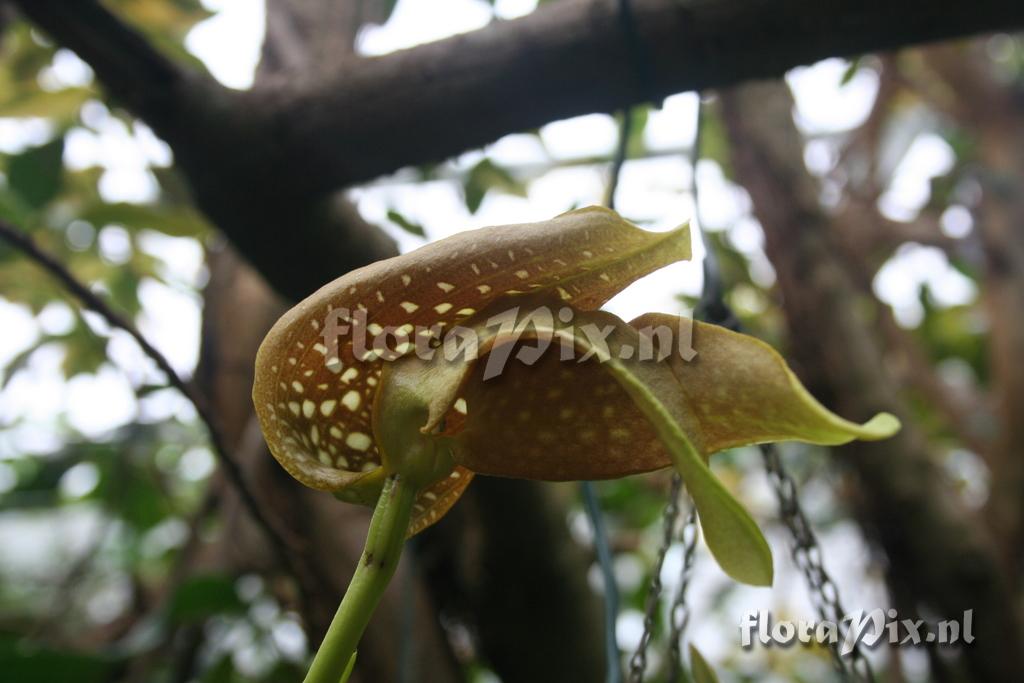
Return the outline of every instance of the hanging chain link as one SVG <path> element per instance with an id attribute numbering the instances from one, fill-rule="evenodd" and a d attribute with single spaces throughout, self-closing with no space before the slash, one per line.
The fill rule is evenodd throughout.
<path id="1" fill-rule="evenodd" d="M 822 619 L 835 623 L 839 631 L 837 642 L 831 643 L 829 648 L 836 667 L 845 680 L 870 683 L 874 680 L 873 670 L 858 643 L 854 642 L 849 657 L 844 658 L 840 653 L 840 645 L 844 640 L 843 618 L 845 614 L 837 587 L 824 567 L 822 560 L 822 550 L 799 502 L 795 482 L 783 466 L 778 448 L 769 444 L 760 447 L 768 477 L 779 503 L 780 516 L 792 535 L 791 555 L 794 562 L 804 575 L 809 586 L 811 600 Z"/>
<path id="2" fill-rule="evenodd" d="M 845 636 L 843 619 L 845 614 L 836 585 L 824 567 L 822 550 L 799 502 L 796 483 L 782 464 L 779 449 L 773 444 L 765 444 L 760 447 L 766 472 L 779 504 L 780 516 L 792 536 L 791 555 L 795 564 L 802 572 L 807 582 L 811 601 L 821 618 L 835 623 L 839 632 L 837 642 L 829 644 L 830 653 L 837 670 L 845 681 L 853 683 L 873 683 L 874 676 L 870 665 L 858 643 L 854 643 L 848 657 L 843 657 L 839 652 Z M 737 332 L 743 331 L 741 323 L 723 299 L 721 286 L 713 253 L 709 250 L 705 263 L 705 289 L 716 294 L 702 302 L 701 309 L 704 319 Z"/>
<path id="3" fill-rule="evenodd" d="M 653 636 L 656 617 L 662 591 L 661 574 L 667 552 L 672 542 L 675 527 L 679 514 L 679 501 L 682 484 L 682 478 L 676 473 L 672 478 L 668 501 L 663 511 L 663 533 L 646 598 L 643 631 L 637 650 L 630 659 L 629 683 L 642 683 L 647 666 L 647 651 Z"/>
<path id="4" fill-rule="evenodd" d="M 689 621 L 690 609 L 686 601 L 686 592 L 693 574 L 699 530 L 697 522 L 696 509 L 691 500 L 688 512 L 679 535 L 682 546 L 683 559 L 677 591 L 669 612 L 669 664 L 668 683 L 677 683 L 683 668 L 681 652 L 682 638 Z"/>
<path id="5" fill-rule="evenodd" d="M 781 517 L 792 536 L 791 556 L 807 581 L 811 600 L 822 619 L 834 622 L 839 632 L 835 643 L 828 644 L 835 665 L 843 680 L 853 683 L 872 683 L 875 679 L 870 665 L 858 643 L 854 642 L 849 656 L 844 658 L 839 651 L 845 636 L 844 621 L 845 612 L 840 601 L 838 588 L 824 568 L 821 548 L 798 499 L 796 483 L 783 466 L 778 447 L 772 443 L 760 446 L 767 475 L 777 498 Z M 743 326 L 725 300 L 725 293 L 715 252 L 708 247 L 704 261 L 704 283 L 702 295 L 694 316 L 737 332 L 743 332 Z M 698 142 L 701 123 L 701 106 L 698 110 Z"/>
<path id="6" fill-rule="evenodd" d="M 798 499 L 796 484 L 784 467 L 778 450 L 773 444 L 760 446 L 765 468 L 779 503 L 780 515 L 792 536 L 791 556 L 807 580 L 811 600 L 822 619 L 835 623 L 840 634 L 835 643 L 830 643 L 830 652 L 837 670 L 845 681 L 853 683 L 873 683 L 875 679 L 870 664 L 857 642 L 853 643 L 849 657 L 845 658 L 840 653 L 840 645 L 845 639 L 844 612 L 837 587 L 824 567 L 821 548 Z M 661 573 L 667 553 L 673 541 L 682 487 L 681 477 L 674 473 L 668 501 L 663 512 L 663 534 L 646 599 L 643 632 L 636 651 L 630 659 L 628 683 L 642 683 L 647 667 L 647 653 L 651 643 L 662 591 Z M 692 577 L 698 533 L 696 509 L 691 502 L 680 533 L 683 555 L 678 588 L 669 610 L 669 683 L 676 683 L 682 670 L 681 642 L 691 611 L 686 602 L 686 591 Z M 705 256 L 703 292 L 694 316 L 739 332 L 743 326 L 725 301 L 725 293 L 714 252 L 709 248 Z M 627 110 L 623 123 L 607 203 L 614 207 L 614 193 L 626 152 L 626 138 L 632 122 Z M 698 100 L 697 124 L 691 161 L 693 169 L 691 188 L 695 209 L 699 213 L 696 163 L 699 158 L 703 124 L 703 104 Z M 621 0 L 620 9 L 624 20 L 629 19 L 629 0 Z M 702 234 L 704 223 L 695 215 Z M 627 35 L 631 33 L 628 22 L 624 21 Z"/>
<path id="7" fill-rule="evenodd" d="M 655 623 L 663 589 L 661 574 L 667 553 L 677 535 L 675 530 L 680 514 L 680 500 L 683 496 L 682 479 L 678 473 L 673 473 L 668 500 L 663 513 L 663 533 L 646 598 L 643 630 L 637 650 L 630 659 L 629 683 L 642 683 L 647 667 L 647 652 L 654 635 Z M 678 534 L 682 549 L 682 563 L 678 586 L 669 611 L 669 683 L 677 681 L 682 668 L 681 639 L 689 620 L 690 611 L 685 599 L 695 562 L 697 542 L 699 534 L 695 507 L 691 502 Z"/>

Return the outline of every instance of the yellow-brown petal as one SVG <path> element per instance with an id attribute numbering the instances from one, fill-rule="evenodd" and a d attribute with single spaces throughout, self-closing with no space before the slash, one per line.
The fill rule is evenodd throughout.
<path id="1" fill-rule="evenodd" d="M 668 466 L 671 460 L 655 431 L 625 391 L 594 358 L 583 363 L 558 360 L 558 347 L 553 347 L 532 366 L 510 359 L 499 376 L 484 380 L 486 355 L 470 367 L 449 369 L 450 377 L 435 371 L 436 399 L 444 408 L 432 406 L 433 423 L 455 417 L 449 403 L 456 394 L 464 399 L 469 414 L 457 436 L 456 461 L 477 473 L 544 480 L 566 480 L 615 478 Z M 842 444 L 855 439 L 872 440 L 890 437 L 900 427 L 895 417 L 882 413 L 863 425 L 844 420 L 824 407 L 806 391 L 778 353 L 760 340 L 713 325 L 664 314 L 647 314 L 627 324 L 605 312 L 579 313 L 575 322 L 615 326 L 615 332 L 608 337 L 610 353 L 618 359 L 624 343 L 636 352 L 621 362 L 666 400 L 694 447 L 706 458 L 715 452 L 742 445 L 789 440 L 828 445 Z M 671 332 L 672 352 L 660 362 L 637 359 L 646 342 L 658 327 Z M 684 350 L 692 347 L 697 354 L 687 361 L 680 352 L 680 339 Z"/>
<path id="2" fill-rule="evenodd" d="M 501 226 L 462 233 L 407 254 L 353 271 L 320 289 L 285 314 L 272 329 L 259 350 L 253 395 L 257 413 L 272 453 L 292 476 L 311 487 L 338 492 L 345 500 L 372 501 L 379 490 L 381 457 L 372 428 L 371 413 L 383 361 L 353 346 L 353 334 L 359 314 L 371 337 L 376 328 L 399 331 L 409 343 L 401 351 L 408 354 L 416 340 L 417 327 L 445 330 L 484 309 L 501 297 L 551 292 L 558 300 L 582 308 L 595 308 L 638 277 L 674 261 L 690 257 L 689 234 L 685 227 L 669 233 L 652 233 L 637 228 L 606 209 L 588 207 L 537 223 Z M 400 340 L 392 337 L 387 348 L 395 350 Z M 337 326 L 348 327 L 326 335 Z"/>

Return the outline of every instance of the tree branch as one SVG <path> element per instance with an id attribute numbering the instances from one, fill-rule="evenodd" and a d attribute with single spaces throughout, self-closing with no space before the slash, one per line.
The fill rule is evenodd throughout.
<path id="1" fill-rule="evenodd" d="M 486 143 L 508 133 L 535 127 L 556 119 L 588 113 L 612 111 L 644 99 L 656 99 L 681 91 L 723 86 L 745 80 L 780 75 L 790 68 L 832 56 L 846 56 L 1024 24 L 1024 6 L 989 0 L 966 4 L 955 0 L 752 0 L 633 0 L 634 25 L 650 59 L 645 78 L 636 72 L 615 0 L 569 0 L 544 6 L 522 19 L 492 24 L 474 32 L 360 62 L 326 83 L 297 84 L 292 95 L 280 100 L 280 132 L 291 158 L 282 160 L 286 166 L 299 166 L 312 176 L 311 182 L 347 186 L 408 165 L 437 160 Z M 638 91 L 645 80 L 648 92 Z"/>
<path id="2" fill-rule="evenodd" d="M 140 333 L 131 322 L 115 311 L 103 300 L 77 279 L 58 261 L 38 247 L 29 236 L 0 219 L 0 237 L 22 252 L 60 282 L 70 294 L 86 307 L 101 316 L 110 326 L 127 332 L 167 378 L 168 383 L 180 391 L 194 406 L 200 418 L 206 427 L 212 448 L 222 468 L 241 499 L 247 511 L 270 542 L 280 560 L 294 575 L 304 593 L 308 593 L 313 578 L 310 572 L 295 558 L 281 530 L 281 525 L 263 510 L 249 486 L 238 463 L 226 447 L 214 416 L 202 394 L 191 384 L 178 375 L 165 356 Z"/>
<path id="3" fill-rule="evenodd" d="M 202 75 L 168 66 L 152 47 L 93 0 L 15 0 L 26 15 L 89 62 L 114 94 L 171 145 L 201 207 L 281 293 L 297 298 L 347 270 L 395 253 L 392 243 L 362 221 L 340 220 L 326 197 L 339 188 L 411 165 L 442 159 L 507 134 L 570 116 L 618 109 L 645 99 L 780 74 L 791 67 L 821 59 L 1024 25 L 1024 5 L 1000 0 L 727 0 L 632 0 L 632 23 L 651 63 L 638 69 L 615 0 L 567 0 L 545 6 L 528 16 L 375 59 L 339 58 L 333 78 L 289 77 L 246 93 L 227 91 Z"/>
<path id="4" fill-rule="evenodd" d="M 393 239 L 362 219 L 350 204 L 335 195 L 338 184 L 317 182 L 308 170 L 282 166 L 283 151 L 276 117 L 283 94 L 269 88 L 256 95 L 226 89 L 201 72 L 170 64 L 138 33 L 94 0 L 16 0 L 22 12 L 60 42 L 73 49 L 89 63 L 120 104 L 147 122 L 172 148 L 177 166 L 187 179 L 197 204 L 279 292 L 293 299 L 301 298 L 326 282 L 351 269 L 398 254 Z"/>

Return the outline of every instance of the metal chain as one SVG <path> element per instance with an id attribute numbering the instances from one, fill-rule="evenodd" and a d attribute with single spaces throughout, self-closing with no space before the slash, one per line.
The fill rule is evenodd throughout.
<path id="1" fill-rule="evenodd" d="M 795 482 L 784 468 L 777 448 L 770 444 L 761 446 L 765 468 L 779 503 L 780 515 L 792 536 L 791 556 L 804 575 L 810 589 L 811 600 L 822 619 L 834 622 L 839 632 L 837 643 L 830 643 L 830 651 L 837 669 L 844 680 L 859 683 L 874 683 L 873 671 L 859 644 L 854 643 L 848 659 L 841 657 L 839 648 L 844 639 L 844 610 L 840 600 L 838 588 L 823 566 L 822 551 L 799 502 Z M 630 660 L 629 683 L 642 683 L 647 666 L 647 652 L 651 641 L 662 590 L 661 573 L 666 554 L 672 542 L 674 529 L 679 513 L 679 499 L 682 483 L 680 476 L 675 473 L 663 518 L 663 536 L 645 604 L 644 628 L 638 648 Z M 682 636 L 688 622 L 690 612 L 684 598 L 692 574 L 698 530 L 696 512 L 692 505 L 682 528 L 683 560 L 679 586 L 669 613 L 669 683 L 676 683 L 682 668 L 680 648 Z M 709 246 L 704 262 L 704 284 L 701 298 L 694 316 L 740 332 L 742 325 L 724 299 L 724 289 L 713 250 Z M 695 207 L 699 207 L 697 194 L 696 163 L 700 156 L 703 107 L 699 102 L 697 126 L 692 159 L 694 173 L 691 189 Z M 698 220 L 699 229 L 703 232 L 702 221 Z"/>
<path id="2" fill-rule="evenodd" d="M 811 600 L 822 619 L 833 622 L 837 625 L 839 636 L 829 647 L 834 663 L 844 680 L 872 682 L 874 677 L 870 664 L 858 644 L 854 643 L 848 658 L 841 657 L 839 648 L 844 639 L 843 619 L 845 614 L 837 587 L 824 567 L 822 560 L 822 550 L 799 502 L 795 482 L 783 466 L 778 448 L 770 444 L 760 446 L 768 477 L 779 503 L 780 514 L 792 537 L 791 555 L 794 562 L 804 575 L 810 588 Z"/>
<path id="3" fill-rule="evenodd" d="M 653 638 L 655 623 L 663 586 L 660 578 L 666 556 L 676 534 L 675 527 L 679 517 L 679 504 L 682 493 L 682 479 L 676 472 L 672 478 L 668 501 L 663 513 L 663 533 L 645 604 L 644 629 L 637 649 L 630 661 L 629 683 L 642 683 L 647 667 L 647 651 Z M 683 634 L 689 621 L 690 610 L 686 600 L 686 592 L 693 574 L 699 530 L 695 506 L 691 502 L 678 534 L 683 554 L 678 586 L 669 610 L 669 683 L 677 682 L 682 669 L 681 642 Z"/>
<path id="4" fill-rule="evenodd" d="M 766 471 L 779 503 L 780 515 L 792 536 L 791 556 L 807 580 L 811 600 L 822 619 L 836 623 L 839 636 L 836 643 L 830 643 L 830 651 L 837 669 L 844 680 L 853 683 L 873 683 L 874 677 L 870 664 L 858 644 L 854 643 L 848 658 L 841 657 L 839 648 L 844 638 L 844 612 L 837 587 L 823 566 L 822 550 L 799 502 L 795 482 L 783 466 L 778 448 L 773 443 L 760 446 Z M 726 302 L 724 288 L 715 252 L 704 235 L 702 223 L 698 220 L 704 241 L 707 246 L 704 262 L 704 282 L 702 294 L 694 316 L 737 332 L 743 332 L 742 324 Z M 701 137 L 703 106 L 699 104 L 694 159 L 699 158 L 699 144 Z M 697 185 L 694 177 L 692 189 L 697 207 Z"/>
<path id="5" fill-rule="evenodd" d="M 668 683 L 676 683 L 683 669 L 681 651 L 682 638 L 690 617 L 690 609 L 686 601 L 686 592 L 693 574 L 699 530 L 697 522 L 696 509 L 691 500 L 688 512 L 679 535 L 682 546 L 683 557 L 678 588 L 669 613 L 669 664 Z"/>
<path id="6" fill-rule="evenodd" d="M 682 479 L 676 472 L 672 478 L 668 500 L 663 513 L 663 533 L 646 598 L 644 624 L 643 632 L 636 651 L 630 659 L 629 683 L 642 683 L 647 666 L 647 651 L 653 636 L 654 628 L 662 590 L 661 573 L 667 552 L 672 542 L 675 527 L 679 514 L 679 499 L 682 486 Z"/>
<path id="7" fill-rule="evenodd" d="M 767 475 L 778 500 L 781 518 L 792 535 L 791 554 L 794 562 L 804 575 L 809 587 L 810 598 L 821 618 L 835 623 L 839 632 L 837 642 L 829 644 L 830 653 L 838 671 L 845 681 L 870 683 L 874 681 L 873 671 L 861 648 L 855 642 L 848 658 L 841 657 L 839 648 L 844 639 L 843 619 L 845 612 L 840 601 L 838 589 L 823 565 L 821 548 L 798 499 L 796 483 L 783 466 L 778 448 L 772 443 L 760 446 Z M 701 303 L 702 317 L 708 321 L 738 332 L 742 331 L 742 324 L 721 297 L 722 289 L 713 252 L 709 248 L 705 261 L 706 290 L 718 294 Z"/>

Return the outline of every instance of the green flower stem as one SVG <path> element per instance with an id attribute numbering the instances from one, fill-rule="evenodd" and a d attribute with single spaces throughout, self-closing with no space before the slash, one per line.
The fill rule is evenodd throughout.
<path id="1" fill-rule="evenodd" d="M 398 474 L 387 477 L 372 518 L 364 550 L 357 568 L 321 646 L 303 683 L 341 683 L 354 654 L 358 643 L 398 564 L 410 522 L 413 503 L 418 491 Z"/>

